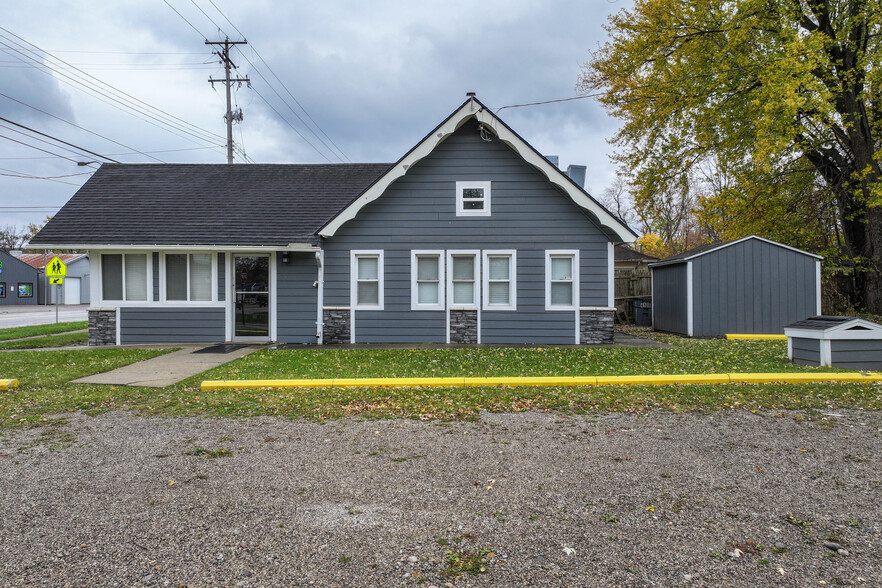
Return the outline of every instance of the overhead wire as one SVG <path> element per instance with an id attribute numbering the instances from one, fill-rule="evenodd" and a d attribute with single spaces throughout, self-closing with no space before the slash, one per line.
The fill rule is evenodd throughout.
<path id="1" fill-rule="evenodd" d="M 205 142 L 213 142 L 223 138 L 219 135 L 173 115 L 105 82 L 67 62 L 44 51 L 32 43 L 0 26 L 0 30 L 34 48 L 30 49 L 21 43 L 12 40 L 7 36 L 0 35 L 24 50 L 9 47 L 24 57 L 44 66 L 70 81 L 123 106 L 133 112 L 143 120 L 145 116 L 155 122 L 151 123 L 170 132 L 173 129 Z M 84 75 L 85 80 L 74 77 L 59 71 L 57 61 Z M 54 61 L 44 63 L 27 53 L 32 53 L 46 56 Z"/>
<path id="2" fill-rule="evenodd" d="M 63 140 L 59 139 L 58 138 L 36 130 L 32 128 L 10 120 L 4 117 L 0 116 L 0 120 L 21 128 L 44 137 L 50 138 L 55 141 L 74 148 L 85 153 L 104 159 L 108 160 L 114 163 L 120 163 L 120 162 L 111 158 Z"/>

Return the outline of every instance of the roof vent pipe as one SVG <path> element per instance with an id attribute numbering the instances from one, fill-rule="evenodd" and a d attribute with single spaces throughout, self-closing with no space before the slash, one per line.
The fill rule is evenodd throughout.
<path id="1" fill-rule="evenodd" d="M 580 187 L 584 189 L 585 185 L 586 177 L 587 166 L 579 165 L 569 165 L 567 169 L 567 175 Z"/>

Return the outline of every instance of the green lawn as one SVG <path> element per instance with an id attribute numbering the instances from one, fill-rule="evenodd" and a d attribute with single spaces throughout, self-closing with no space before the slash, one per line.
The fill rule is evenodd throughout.
<path id="1" fill-rule="evenodd" d="M 87 343 L 88 337 L 88 333 L 84 332 L 73 332 L 54 335 L 41 336 L 9 341 L 0 341 L 0 350 L 7 349 L 31 349 L 55 347 L 61 347 L 71 345 L 83 345 Z"/>
<path id="2" fill-rule="evenodd" d="M 18 378 L 22 383 L 19 389 L 0 393 L 0 427 L 41 424 L 51 415 L 79 409 L 91 413 L 120 409 L 158 415 L 198 415 L 239 417 L 266 415 L 322 420 L 354 415 L 372 418 L 473 419 L 482 411 L 559 410 L 569 412 L 619 411 L 770 410 L 882 409 L 882 384 L 760 384 L 588 387 L 365 388 L 200 391 L 199 384 L 204 379 L 304 378 L 392 376 L 592 375 L 812 371 L 786 362 L 786 342 L 670 339 L 677 347 L 669 349 L 601 348 L 544 348 L 316 349 L 263 350 L 170 387 L 159 389 L 72 384 L 68 381 L 164 353 L 156 350 L 113 349 L 0 352 L 0 378 Z"/>
<path id="3" fill-rule="evenodd" d="M 60 333 L 64 333 L 77 330 L 82 330 L 87 328 L 87 321 L 79 321 L 77 322 L 68 322 L 40 325 L 0 329 L 0 341 L 7 341 L 12 339 Z"/>

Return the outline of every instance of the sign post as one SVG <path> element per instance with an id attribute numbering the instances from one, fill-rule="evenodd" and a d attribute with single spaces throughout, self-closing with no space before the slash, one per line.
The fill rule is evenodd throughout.
<path id="1" fill-rule="evenodd" d="M 56 287 L 56 325 L 59 321 L 58 312 L 58 306 L 60 301 L 61 291 L 61 287 L 63 283 L 63 279 L 66 274 L 66 265 L 56 256 L 46 265 L 45 272 L 50 279 L 50 284 L 55 285 Z"/>

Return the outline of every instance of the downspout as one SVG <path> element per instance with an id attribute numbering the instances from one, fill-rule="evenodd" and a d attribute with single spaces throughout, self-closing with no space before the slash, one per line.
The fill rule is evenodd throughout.
<path id="1" fill-rule="evenodd" d="M 315 252 L 315 256 L 318 270 L 315 286 L 317 287 L 317 310 L 316 333 L 316 341 L 319 346 L 323 344 L 323 293 L 324 285 L 323 250 Z"/>

